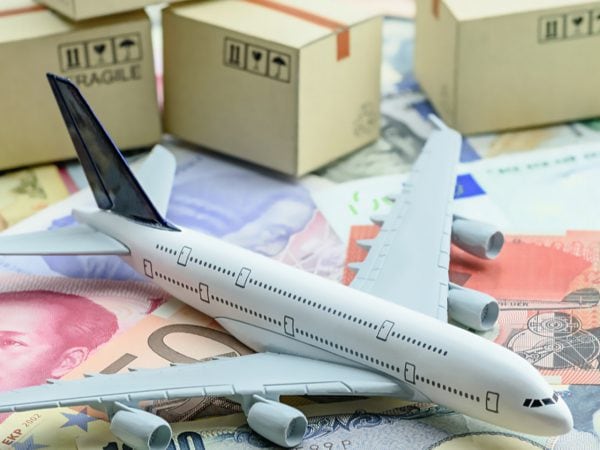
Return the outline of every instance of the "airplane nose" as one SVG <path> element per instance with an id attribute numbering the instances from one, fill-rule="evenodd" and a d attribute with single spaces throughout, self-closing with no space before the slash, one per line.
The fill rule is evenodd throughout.
<path id="1" fill-rule="evenodd" d="M 549 436 L 566 434 L 572 430 L 573 426 L 573 417 L 568 407 L 561 397 L 555 405 L 540 408 L 538 412 L 540 415 L 544 424 L 544 434 Z"/>

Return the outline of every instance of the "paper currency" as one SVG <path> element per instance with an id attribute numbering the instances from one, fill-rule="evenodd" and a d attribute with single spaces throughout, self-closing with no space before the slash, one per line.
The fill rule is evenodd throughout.
<path id="1" fill-rule="evenodd" d="M 389 175 L 359 179 L 312 191 L 313 199 L 320 210 L 340 239 L 347 244 L 352 226 L 372 224 L 371 217 L 375 215 L 383 216 L 390 211 L 391 203 L 389 196 L 400 192 L 403 184 L 407 179 L 407 175 Z M 508 220 L 502 210 L 487 196 L 471 175 L 467 173 L 458 176 L 454 207 L 455 213 L 477 220 L 481 220 L 494 223 L 501 227 L 508 225 Z"/>
<path id="2" fill-rule="evenodd" d="M 14 172 L 10 172 L 0 176 L 0 232 L 8 227 L 58 201 L 67 197 L 69 193 L 60 175 L 57 166 L 49 165 Z"/>
<path id="3" fill-rule="evenodd" d="M 177 159 L 177 173 L 167 217 L 179 225 L 212 235 L 270 257 L 278 257 L 283 261 L 308 271 L 312 267 L 323 276 L 338 280 L 341 273 L 344 249 L 336 235 L 327 231 L 328 226 L 319 215 L 309 192 L 301 183 L 280 177 L 272 173 L 201 152 L 180 148 L 171 142 L 167 142 Z M 39 257 L 0 257 L 0 269 L 48 275 L 59 275 L 76 278 L 139 280 L 139 276 L 118 257 L 60 256 Z M 76 223 L 71 215 L 72 209 L 93 206 L 94 202 L 89 189 L 84 190 L 9 229 L 12 234 L 64 227 Z M 290 242 L 293 236 L 301 236 L 305 245 L 301 245 L 299 237 Z M 319 240 L 319 245 L 314 245 L 315 240 Z"/>
<path id="4" fill-rule="evenodd" d="M 560 234 L 572 229 L 587 230 L 600 229 L 600 215 L 597 211 L 600 204 L 600 191 L 597 180 L 600 169 L 600 146 L 596 143 L 561 147 L 482 161 L 469 165 L 469 169 L 476 181 L 496 205 L 501 209 L 508 220 L 505 230 L 512 233 L 537 233 Z"/>
<path id="5" fill-rule="evenodd" d="M 587 420 L 575 421 L 575 430 L 558 438 L 537 437 L 513 433 L 455 413 L 434 405 L 420 404 L 408 404 L 402 401 L 379 398 L 336 404 L 300 407 L 307 415 L 309 423 L 304 440 L 296 449 L 317 450 L 388 449 L 400 450 L 451 449 L 471 450 L 480 449 L 507 449 L 530 450 L 544 448 L 559 450 L 582 448 L 591 450 L 600 448 L 599 429 L 590 426 Z M 177 424 L 173 427 L 174 437 L 169 449 L 187 450 L 276 448 L 250 430 L 242 414 L 224 417 Z M 90 425 L 90 431 L 77 437 L 78 450 L 93 450 L 103 449 L 120 450 L 126 448 L 109 433 L 107 423 L 96 422 Z M 561 391 L 561 395 L 569 401 L 574 395 L 580 397 L 578 392 L 571 393 L 571 388 Z M 587 407 L 585 417 L 589 417 L 591 410 L 596 413 L 598 405 Z M 587 393 L 598 396 L 600 388 L 595 386 Z"/>
<path id="6" fill-rule="evenodd" d="M 5 363 L 0 374 L 0 391 L 44 383 L 49 378 L 60 378 L 70 373 L 114 337 L 124 332 L 164 302 L 165 294 L 161 289 L 144 283 L 84 280 L 73 280 L 2 273 L 0 279 L 0 352 Z"/>

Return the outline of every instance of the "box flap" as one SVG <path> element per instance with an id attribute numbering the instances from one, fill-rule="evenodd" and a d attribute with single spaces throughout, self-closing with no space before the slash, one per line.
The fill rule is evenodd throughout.
<path id="1" fill-rule="evenodd" d="M 428 0 L 434 3 L 443 2 L 458 20 L 470 20 L 488 17 L 528 12 L 547 9 L 565 7 L 573 7 L 575 2 L 571 0 L 529 0 L 525 1 L 521 0 Z M 585 5 L 585 1 L 580 4 Z"/>
<path id="2" fill-rule="evenodd" d="M 30 0 L 4 0 L 0 5 L 0 42 L 7 42 L 14 41 L 67 31 L 71 28 L 70 24 L 57 16 L 45 7 Z"/>
<path id="3" fill-rule="evenodd" d="M 377 15 L 371 10 L 350 5 L 346 1 L 336 0 L 213 0 L 204 2 L 171 6 L 170 10 L 175 14 L 230 30 L 294 48 L 299 48 L 342 29 L 363 21 Z"/>
<path id="4" fill-rule="evenodd" d="M 112 24 L 143 19 L 146 17 L 143 11 L 133 12 L 116 16 L 94 19 L 79 23 L 70 21 L 61 17 L 46 7 L 30 0 L 0 0 L 0 43 L 17 41 L 68 32 L 81 29 L 86 29 L 107 24 Z"/>

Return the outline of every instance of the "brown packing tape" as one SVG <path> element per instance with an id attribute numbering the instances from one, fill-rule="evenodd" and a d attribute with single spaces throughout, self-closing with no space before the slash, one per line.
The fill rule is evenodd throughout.
<path id="1" fill-rule="evenodd" d="M 32 12 L 43 11 L 47 9 L 47 8 L 41 5 L 32 5 L 32 6 L 17 8 L 8 9 L 4 10 L 0 9 L 0 17 L 3 17 L 15 15 Z"/>
<path id="2" fill-rule="evenodd" d="M 439 18 L 440 6 L 441 0 L 432 0 L 432 11 L 433 15 L 435 18 Z"/>
<path id="3" fill-rule="evenodd" d="M 337 59 L 338 61 L 350 56 L 350 31 L 347 25 L 313 13 L 297 8 L 282 4 L 272 0 L 244 0 L 247 2 L 261 6 L 307 21 L 316 25 L 331 29 L 336 34 L 337 44 Z"/>

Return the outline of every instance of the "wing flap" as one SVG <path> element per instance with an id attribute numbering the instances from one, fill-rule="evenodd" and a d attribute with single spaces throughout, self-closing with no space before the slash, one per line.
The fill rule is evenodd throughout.
<path id="1" fill-rule="evenodd" d="M 118 241 L 85 225 L 76 226 L 54 230 L 36 232 L 14 235 L 0 235 L 0 254 L 7 255 L 78 255 L 82 254 L 93 255 L 125 255 L 130 253 L 129 249 Z"/>
<path id="2" fill-rule="evenodd" d="M 143 370 L 120 374 L 95 376 L 73 381 L 59 381 L 49 384 L 0 393 L 0 412 L 19 411 L 52 407 L 162 399 L 184 398 L 206 396 L 227 396 L 261 394 L 286 395 L 300 394 L 337 395 L 392 395 L 409 398 L 414 393 L 411 388 L 386 376 L 369 370 L 287 355 L 265 353 L 164 368 Z"/>

